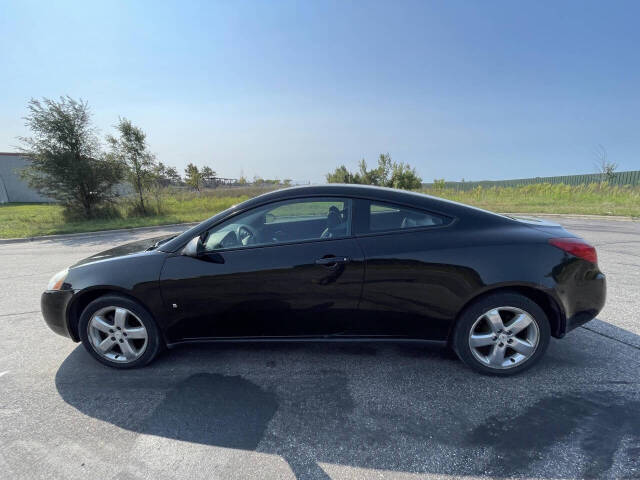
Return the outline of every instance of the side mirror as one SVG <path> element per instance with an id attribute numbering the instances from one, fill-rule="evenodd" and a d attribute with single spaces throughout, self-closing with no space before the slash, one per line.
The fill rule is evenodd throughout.
<path id="1" fill-rule="evenodd" d="M 204 251 L 204 246 L 200 237 L 201 236 L 196 236 L 184 247 L 182 251 L 182 255 L 188 256 L 196 258 L 202 255 Z"/>

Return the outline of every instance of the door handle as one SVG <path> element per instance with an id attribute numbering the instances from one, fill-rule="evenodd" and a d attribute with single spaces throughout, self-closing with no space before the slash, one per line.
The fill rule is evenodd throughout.
<path id="1" fill-rule="evenodd" d="M 339 264 L 344 264 L 350 262 L 350 258 L 343 256 L 331 256 L 329 257 L 324 257 L 316 260 L 315 262 L 317 265 L 332 266 Z"/>

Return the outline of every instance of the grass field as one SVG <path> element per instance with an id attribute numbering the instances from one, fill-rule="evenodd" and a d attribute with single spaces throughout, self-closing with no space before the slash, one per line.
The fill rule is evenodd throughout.
<path id="1" fill-rule="evenodd" d="M 424 190 L 425 193 L 460 202 L 501 213 L 543 213 L 610 215 L 640 217 L 640 187 L 614 186 L 595 184 L 573 186 L 561 184 L 537 184 L 519 187 L 499 187 L 485 188 L 479 187 L 466 192 L 447 189 L 436 189 Z"/>
<path id="2" fill-rule="evenodd" d="M 131 200 L 122 200 L 116 205 L 114 214 L 109 218 L 84 221 L 67 221 L 61 206 L 45 204 L 0 204 L 0 238 L 28 237 L 48 234 L 71 233 L 201 221 L 228 207 L 264 192 L 262 188 L 248 188 L 239 189 L 217 189 L 198 194 L 184 191 L 166 193 L 160 197 L 161 207 L 158 211 L 154 197 L 147 200 L 156 214 L 149 216 L 133 215 Z M 640 187 L 621 187 L 595 184 L 579 186 L 539 184 L 520 187 L 476 189 L 466 192 L 444 189 L 430 189 L 423 192 L 502 213 L 547 213 L 621 215 L 640 218 Z"/>
<path id="3" fill-rule="evenodd" d="M 199 196 L 191 195 L 191 198 L 182 198 L 175 196 L 164 197 L 161 213 L 151 216 L 137 216 L 127 215 L 128 206 L 120 206 L 121 214 L 110 218 L 80 221 L 65 221 L 62 207 L 57 205 L 41 204 L 8 204 L 0 205 L 0 238 L 28 237 L 41 235 L 84 232 L 124 228 L 128 228 L 200 221 L 249 198 L 245 195 L 220 197 L 203 195 Z"/>

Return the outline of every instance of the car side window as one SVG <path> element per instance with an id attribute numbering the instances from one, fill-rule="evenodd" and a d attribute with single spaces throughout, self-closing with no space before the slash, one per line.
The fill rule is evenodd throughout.
<path id="1" fill-rule="evenodd" d="M 309 198 L 286 200 L 259 207 L 238 215 L 209 230 L 203 237 L 203 244 L 205 251 L 213 251 L 230 248 L 238 248 L 296 242 L 340 238 L 351 235 L 351 200 L 331 197 Z"/>
<path id="2" fill-rule="evenodd" d="M 450 219 L 447 217 L 408 207 L 386 203 L 378 202 L 369 202 L 369 232 L 378 232 L 409 229 L 443 225 L 449 223 Z"/>

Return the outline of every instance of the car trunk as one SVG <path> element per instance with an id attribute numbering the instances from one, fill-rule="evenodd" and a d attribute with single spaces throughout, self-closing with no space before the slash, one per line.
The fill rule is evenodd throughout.
<path id="1" fill-rule="evenodd" d="M 557 237 L 577 237 L 577 236 L 566 230 L 562 225 L 542 219 L 533 217 L 512 217 L 513 219 L 528 226 Z"/>

